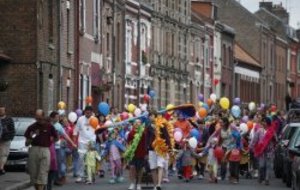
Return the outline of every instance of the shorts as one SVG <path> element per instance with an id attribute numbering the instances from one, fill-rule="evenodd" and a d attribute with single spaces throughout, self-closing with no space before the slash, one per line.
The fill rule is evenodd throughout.
<path id="1" fill-rule="evenodd" d="M 28 169 L 31 181 L 32 184 L 45 185 L 47 184 L 48 180 L 48 174 L 50 166 L 50 152 L 49 148 L 45 147 L 42 147 L 34 146 L 29 149 L 28 165 Z"/>
<path id="2" fill-rule="evenodd" d="M 2 142 L 1 140 L 0 145 L 0 160 L 3 164 L 4 163 L 7 161 L 7 158 L 9 154 L 11 141 L 6 141 Z"/>
<path id="3" fill-rule="evenodd" d="M 137 170 L 142 169 L 145 165 L 145 159 L 133 158 L 129 163 L 130 166 L 134 166 Z"/>
<path id="4" fill-rule="evenodd" d="M 149 151 L 149 165 L 151 170 L 157 169 L 158 167 L 163 168 L 164 168 L 165 165 L 167 161 L 166 159 L 158 155 L 153 151 Z"/>

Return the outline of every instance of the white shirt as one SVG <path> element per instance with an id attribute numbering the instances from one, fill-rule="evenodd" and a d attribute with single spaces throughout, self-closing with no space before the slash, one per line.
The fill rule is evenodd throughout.
<path id="1" fill-rule="evenodd" d="M 96 137 L 94 128 L 89 124 L 89 119 L 84 116 L 81 116 L 78 120 L 75 128 L 73 134 L 74 136 L 78 136 L 78 151 L 81 153 L 86 153 L 88 149 L 88 145 L 89 141 L 96 141 Z"/>

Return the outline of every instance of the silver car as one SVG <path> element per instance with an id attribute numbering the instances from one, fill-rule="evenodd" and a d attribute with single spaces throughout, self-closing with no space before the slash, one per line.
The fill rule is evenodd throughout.
<path id="1" fill-rule="evenodd" d="M 14 138 L 11 143 L 10 150 L 10 151 L 6 165 L 7 166 L 20 166 L 25 168 L 26 164 L 27 164 L 28 154 L 28 147 L 25 146 L 25 140 L 24 134 L 26 130 L 29 126 L 35 122 L 35 119 L 33 118 L 29 118 L 15 117 L 17 118 L 13 118 L 15 124 L 16 134 Z"/>

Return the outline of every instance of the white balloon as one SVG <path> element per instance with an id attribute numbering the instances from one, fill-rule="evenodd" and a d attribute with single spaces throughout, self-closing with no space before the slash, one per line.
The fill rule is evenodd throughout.
<path id="1" fill-rule="evenodd" d="M 210 96 L 210 99 L 214 102 L 216 102 L 217 98 L 216 94 L 212 93 Z"/>
<path id="2" fill-rule="evenodd" d="M 188 142 L 191 148 L 195 149 L 197 146 L 197 142 L 196 138 L 193 137 L 189 139 Z"/>
<path id="3" fill-rule="evenodd" d="M 78 117 L 76 113 L 74 112 L 70 112 L 68 116 L 68 120 L 73 123 L 76 122 L 76 121 Z"/>
<path id="4" fill-rule="evenodd" d="M 254 102 L 250 102 L 248 106 L 249 110 L 251 111 L 255 110 L 256 106 Z"/>
<path id="5" fill-rule="evenodd" d="M 140 116 L 142 112 L 140 108 L 136 108 L 134 112 L 134 114 L 136 117 Z"/>
<path id="6" fill-rule="evenodd" d="M 241 123 L 240 126 L 240 130 L 242 135 L 247 133 L 248 131 L 248 127 L 246 123 Z"/>
<path id="7" fill-rule="evenodd" d="M 182 139 L 183 135 L 181 131 L 175 131 L 174 134 L 174 138 L 176 142 L 180 142 Z"/>
<path id="8" fill-rule="evenodd" d="M 141 106 L 141 110 L 145 112 L 146 110 L 147 112 L 147 104 L 142 104 Z"/>

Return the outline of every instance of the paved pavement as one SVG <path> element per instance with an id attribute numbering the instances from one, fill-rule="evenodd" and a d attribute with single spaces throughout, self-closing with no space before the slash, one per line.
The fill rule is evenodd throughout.
<path id="1" fill-rule="evenodd" d="M 282 184 L 280 179 L 272 179 L 270 186 L 261 185 L 257 183 L 257 180 L 242 179 L 238 185 L 231 184 L 227 181 L 220 182 L 217 184 L 211 184 L 206 180 L 193 180 L 188 183 L 186 183 L 175 178 L 171 178 L 171 182 L 163 185 L 163 190 L 174 190 L 172 189 L 181 190 L 198 190 L 196 189 L 202 190 L 206 189 L 217 190 L 241 190 L 239 189 L 248 190 L 290 190 Z M 61 187 L 55 187 L 54 190 L 72 190 L 76 189 L 85 190 L 127 190 L 129 183 L 125 182 L 121 184 L 116 184 L 114 185 L 108 184 L 108 179 L 97 179 L 95 184 L 91 185 L 79 184 L 74 183 L 74 179 L 70 178 L 67 184 Z M 33 188 L 29 188 L 25 190 L 33 190 Z"/>
<path id="2" fill-rule="evenodd" d="M 27 186 L 28 186 L 29 180 L 29 175 L 23 172 L 8 172 L 4 175 L 0 176 L 0 190 L 17 190 L 21 188 L 21 189 Z"/>

